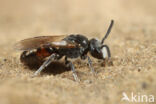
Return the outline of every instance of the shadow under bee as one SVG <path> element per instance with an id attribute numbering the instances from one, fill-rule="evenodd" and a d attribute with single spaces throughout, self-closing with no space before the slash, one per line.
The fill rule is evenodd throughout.
<path id="1" fill-rule="evenodd" d="M 26 56 L 26 52 L 23 52 L 20 57 L 21 62 L 31 70 L 36 70 L 42 65 L 45 60 L 42 60 L 38 57 L 37 57 L 35 52 L 30 53 L 27 55 Z M 49 65 L 48 64 L 48 68 L 47 66 L 43 71 L 42 74 L 52 74 L 54 75 L 62 73 L 66 71 L 70 71 L 69 67 L 68 67 L 63 63 L 55 61 L 53 62 Z"/>

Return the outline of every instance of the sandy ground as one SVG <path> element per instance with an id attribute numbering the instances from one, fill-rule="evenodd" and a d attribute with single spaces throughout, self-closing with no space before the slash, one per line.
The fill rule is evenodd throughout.
<path id="1" fill-rule="evenodd" d="M 138 96 L 145 95 L 149 96 L 152 95 L 156 97 L 156 23 L 156 12 L 155 0 L 108 0 L 54 0 L 11 0 L 0 0 L 0 49 L 1 47 L 0 56 L 0 104 L 129 104 L 127 103 L 134 104 L 134 102 L 121 101 L 122 93 L 125 92 L 130 98 L 132 92 Z M 102 38 L 106 31 L 111 19 L 115 19 L 115 24 L 111 33 L 105 42 L 105 43 L 109 45 L 111 50 L 113 65 L 102 66 L 102 62 L 92 58 L 94 67 L 97 72 L 97 76 L 92 76 L 86 62 L 79 59 L 74 62 L 78 75 L 81 80 L 80 83 L 74 81 L 72 75 L 72 71 L 66 71 L 66 68 L 63 64 L 63 60 L 58 63 L 53 63 L 52 68 L 50 67 L 39 75 L 38 77 L 32 78 L 31 77 L 35 70 L 33 70 L 22 64 L 19 59 L 21 52 L 13 50 L 13 44 L 20 40 L 31 37 L 43 35 L 64 34 L 78 33 L 85 34 L 89 39 L 93 37 Z M 139 104 L 149 103 L 148 102 L 136 103 Z"/>

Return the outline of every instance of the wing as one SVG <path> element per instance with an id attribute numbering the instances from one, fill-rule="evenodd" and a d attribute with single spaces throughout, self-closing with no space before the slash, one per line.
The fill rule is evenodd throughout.
<path id="1" fill-rule="evenodd" d="M 56 47 L 63 47 L 67 46 L 66 47 L 68 46 L 73 47 L 73 45 L 68 43 L 67 42 L 62 40 L 63 39 L 67 36 L 65 35 L 60 35 L 58 36 L 42 36 L 31 38 L 26 39 L 22 40 L 15 44 L 15 49 L 20 50 L 29 50 L 36 49 L 45 45 L 50 45 Z"/>

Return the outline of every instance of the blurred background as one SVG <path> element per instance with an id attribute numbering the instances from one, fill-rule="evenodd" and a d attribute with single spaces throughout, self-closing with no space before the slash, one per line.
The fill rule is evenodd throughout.
<path id="1" fill-rule="evenodd" d="M 155 0 L 149 0 L 151 1 L 143 0 L 116 0 L 118 1 L 112 0 L 62 0 L 23 0 L 12 0 L 14 1 L 6 0 L 0 0 L 0 29 L 1 43 L 5 43 L 6 39 L 11 38 L 15 39 L 13 41 L 23 38 L 40 35 L 62 34 L 79 33 L 90 35 L 91 34 L 99 34 L 99 33 L 103 35 L 106 31 L 111 19 L 115 19 L 115 27 L 114 31 L 125 32 L 130 30 L 134 31 L 143 29 L 155 24 L 156 13 L 155 12 L 156 9 L 155 4 Z M 115 34 L 115 36 L 119 35 Z M 102 36 L 97 36 L 100 37 Z"/>
<path id="2" fill-rule="evenodd" d="M 151 30 L 155 29 L 155 20 L 156 16 L 155 9 L 156 9 L 154 0 L 146 1 L 148 0 L 130 0 L 132 1 L 124 0 L 116 0 L 118 1 L 112 0 L 84 0 L 86 1 L 78 0 L 43 0 L 13 0 L 14 1 L 6 0 L 0 0 L 0 32 L 1 40 L 0 45 L 5 44 L 12 44 L 19 40 L 30 37 L 42 35 L 68 34 L 73 33 L 80 33 L 86 35 L 90 37 L 95 37 L 102 38 L 107 29 L 111 19 L 115 19 L 115 26 L 113 30 L 114 35 L 111 36 L 111 38 L 117 38 L 123 36 L 118 34 L 126 35 L 126 32 L 141 31 L 146 31 L 147 28 Z M 136 36 L 134 33 L 130 35 Z"/>
<path id="3" fill-rule="evenodd" d="M 25 95 L 30 100 L 29 104 L 39 102 L 44 102 L 66 103 L 71 104 L 72 102 L 80 104 L 76 101 L 79 101 L 84 104 L 88 104 L 87 100 L 88 98 L 92 99 L 89 104 L 95 104 L 98 100 L 100 104 L 108 103 L 110 104 L 114 104 L 120 100 L 123 91 L 127 88 L 127 91 L 136 91 L 136 93 L 143 91 L 148 94 L 156 94 L 155 85 L 156 85 L 155 78 L 155 72 L 156 64 L 155 59 L 156 51 L 155 47 L 156 47 L 156 1 L 154 0 L 0 0 L 0 49 L 1 47 L 0 56 L 0 79 L 0 92 L 6 96 L 0 96 L 0 99 L 6 102 L 22 103 L 26 103 Z M 51 76 L 43 77 L 38 80 L 37 78 L 32 81 L 28 76 L 34 72 L 23 69 L 25 68 L 19 64 L 19 53 L 12 50 L 13 44 L 20 40 L 31 37 L 43 35 L 55 35 L 77 33 L 83 34 L 89 38 L 96 37 L 101 39 L 104 35 L 110 23 L 111 19 L 114 19 L 115 23 L 111 33 L 106 42 L 110 46 L 112 53 L 112 57 L 115 59 L 114 66 L 105 68 L 105 70 L 101 69 L 101 66 L 95 65 L 99 72 L 96 83 L 90 85 L 86 84 L 82 85 L 76 84 L 69 79 L 62 78 L 63 74 L 60 75 L 60 79 Z M 80 67 L 79 70 L 86 74 L 83 69 L 88 67 Z M 24 88 L 21 93 L 17 90 L 20 88 Z M 142 73 L 138 73 L 139 69 L 144 71 Z M 66 72 L 66 77 L 72 73 Z M 57 93 L 63 89 L 67 89 L 63 92 Z M 33 93 L 33 89 L 37 89 L 37 91 Z M 47 88 L 46 84 L 52 86 Z M 80 75 L 83 79 L 84 74 Z M 56 91 L 51 92 L 52 88 Z M 7 64 L 5 59 L 9 60 Z M 54 83 L 58 83 L 57 84 L 53 86 Z M 51 96 L 49 92 L 53 94 Z M 6 100 L 9 95 L 10 97 Z M 46 79 L 50 78 L 50 80 Z M 27 86 L 25 90 L 25 86 Z"/>

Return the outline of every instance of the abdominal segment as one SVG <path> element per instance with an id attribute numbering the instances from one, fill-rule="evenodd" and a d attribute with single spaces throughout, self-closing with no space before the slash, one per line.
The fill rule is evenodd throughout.
<path id="1" fill-rule="evenodd" d="M 45 48 L 41 49 L 39 49 L 28 51 L 26 51 L 22 52 L 21 56 L 20 57 L 21 62 L 26 65 L 32 67 L 40 66 L 44 61 L 46 57 L 50 56 L 52 53 L 52 52 L 47 49 L 43 49 Z"/>

